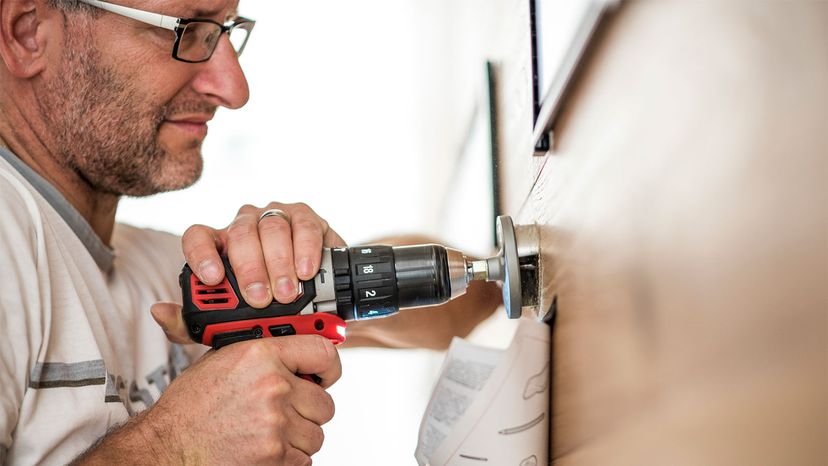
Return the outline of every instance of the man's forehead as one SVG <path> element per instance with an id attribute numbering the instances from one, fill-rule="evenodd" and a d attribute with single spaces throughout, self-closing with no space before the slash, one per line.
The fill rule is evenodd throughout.
<path id="1" fill-rule="evenodd" d="M 221 20 L 237 16 L 238 0 L 201 0 L 182 2 L 179 0 L 132 0 L 136 8 L 142 9 L 163 14 L 168 16 L 217 19 Z M 124 5 L 131 6 L 124 3 Z"/>

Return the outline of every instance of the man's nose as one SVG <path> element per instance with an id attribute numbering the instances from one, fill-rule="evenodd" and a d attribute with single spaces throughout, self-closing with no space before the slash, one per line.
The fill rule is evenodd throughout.
<path id="1" fill-rule="evenodd" d="M 195 77 L 192 84 L 195 91 L 209 98 L 211 103 L 234 109 L 244 106 L 249 98 L 249 89 L 247 81 L 239 62 L 237 54 L 227 35 L 223 34 L 210 59 L 200 65 L 201 69 Z"/>

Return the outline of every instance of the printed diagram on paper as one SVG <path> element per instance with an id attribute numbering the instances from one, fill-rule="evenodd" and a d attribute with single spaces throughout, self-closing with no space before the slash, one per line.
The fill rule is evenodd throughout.
<path id="1" fill-rule="evenodd" d="M 550 326 L 530 319 L 522 319 L 510 347 L 504 351 L 474 345 L 455 337 L 447 354 L 438 380 L 420 426 L 419 439 L 415 455 L 419 464 L 432 466 L 484 464 L 527 466 L 547 464 L 548 445 Z"/>

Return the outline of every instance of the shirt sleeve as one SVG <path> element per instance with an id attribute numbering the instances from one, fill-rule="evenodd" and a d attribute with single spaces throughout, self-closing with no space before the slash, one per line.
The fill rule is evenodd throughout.
<path id="1" fill-rule="evenodd" d="M 7 173 L 0 171 L 0 212 L 3 218 L 0 222 L 0 464 L 4 463 L 13 441 L 12 434 L 15 429 L 26 388 L 30 370 L 42 339 L 41 320 L 41 300 L 38 277 L 38 237 L 39 214 L 34 200 L 22 184 Z"/>

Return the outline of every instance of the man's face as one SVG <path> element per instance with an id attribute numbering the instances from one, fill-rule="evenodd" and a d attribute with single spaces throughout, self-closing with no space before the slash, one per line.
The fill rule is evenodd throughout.
<path id="1" fill-rule="evenodd" d="M 97 191 L 121 195 L 141 196 L 187 187 L 198 179 L 202 169 L 201 146 L 207 130 L 206 123 L 219 105 L 235 108 L 241 107 L 248 99 L 247 84 L 227 37 L 222 38 L 211 59 L 202 64 L 189 64 L 174 60 L 170 55 L 175 33 L 106 12 L 94 19 L 84 12 L 66 13 L 65 45 L 57 72 L 44 76 L 42 89 L 38 90 L 40 108 L 54 136 L 54 150 L 64 165 L 74 171 Z M 120 0 L 118 4 L 179 17 L 204 17 L 200 11 L 215 12 L 210 18 L 223 22 L 236 6 L 233 0 L 206 0 L 195 2 Z"/>

